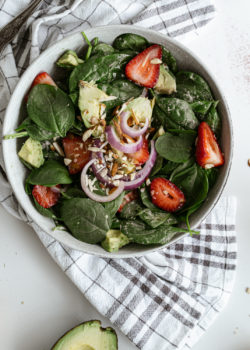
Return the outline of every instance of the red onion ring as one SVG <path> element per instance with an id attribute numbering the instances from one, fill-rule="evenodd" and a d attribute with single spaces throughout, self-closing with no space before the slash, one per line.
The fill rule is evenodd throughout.
<path id="1" fill-rule="evenodd" d="M 138 140 L 136 142 L 127 144 L 129 143 L 122 144 L 120 139 L 116 133 L 115 129 L 114 129 L 113 125 L 110 125 L 106 127 L 106 129 L 107 139 L 111 146 L 124 153 L 134 153 L 140 150 L 141 149 L 143 144 L 143 140 L 142 136 L 139 136 Z"/>
<path id="2" fill-rule="evenodd" d="M 138 188 L 146 179 L 149 175 L 155 163 L 157 157 L 157 153 L 155 147 L 153 139 L 150 144 L 151 145 L 151 149 L 149 158 L 145 164 L 142 170 L 138 171 L 135 176 L 135 179 L 131 181 L 127 181 L 129 180 L 129 177 L 127 176 L 122 179 L 125 183 L 124 190 L 130 190 Z"/>
<path id="3" fill-rule="evenodd" d="M 129 117 L 130 117 L 130 112 L 128 111 L 122 111 L 120 115 L 121 120 L 120 124 L 122 132 L 126 134 L 131 137 L 139 137 L 139 136 L 144 134 L 147 131 L 149 123 L 149 120 L 150 119 L 146 118 L 145 123 L 143 127 L 139 129 L 136 129 L 129 127 L 127 122 Z"/>
<path id="4" fill-rule="evenodd" d="M 105 202 L 109 202 L 115 199 L 116 198 L 123 192 L 124 188 L 124 182 L 122 181 L 120 181 L 118 188 L 111 194 L 107 196 L 104 196 L 98 195 L 90 191 L 86 182 L 87 172 L 90 166 L 92 166 L 96 161 L 97 160 L 93 159 L 89 161 L 84 167 L 81 174 L 81 185 L 83 190 L 87 196 L 91 199 L 95 201 L 104 203 Z"/>

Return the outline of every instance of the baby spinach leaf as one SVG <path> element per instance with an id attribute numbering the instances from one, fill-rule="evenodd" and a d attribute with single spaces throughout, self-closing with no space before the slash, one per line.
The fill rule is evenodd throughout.
<path id="1" fill-rule="evenodd" d="M 206 174 L 208 179 L 209 185 L 209 189 L 211 189 L 215 183 L 218 177 L 219 173 L 219 169 L 214 167 L 215 168 L 211 168 L 206 170 Z"/>
<path id="2" fill-rule="evenodd" d="M 111 225 L 110 229 L 120 229 L 121 223 L 121 221 L 115 216 L 112 218 Z"/>
<path id="3" fill-rule="evenodd" d="M 105 55 L 113 53 L 115 51 L 114 49 L 111 45 L 104 43 L 99 43 L 93 47 L 92 51 L 91 56 L 96 55 Z"/>
<path id="4" fill-rule="evenodd" d="M 101 204 L 90 199 L 80 198 L 71 198 L 73 199 L 64 200 L 61 207 L 61 217 L 65 224 L 69 229 L 74 237 L 82 241 L 87 243 L 94 244 L 100 242 L 105 239 L 106 233 L 109 229 L 109 218 L 104 208 Z"/>
<path id="5" fill-rule="evenodd" d="M 169 122 L 169 119 L 178 126 L 176 129 L 180 127 L 186 129 L 197 129 L 199 122 L 195 115 L 190 106 L 186 101 L 176 98 L 171 98 L 161 97 L 156 100 L 157 105 L 164 113 L 164 119 L 165 123 L 163 123 L 166 128 L 172 128 Z"/>
<path id="6" fill-rule="evenodd" d="M 205 123 L 206 121 L 210 127 L 218 138 L 219 134 L 220 136 L 221 128 L 221 119 L 218 114 L 216 106 L 217 106 L 218 102 L 218 101 L 213 102 L 213 103 L 206 116 L 204 119 Z"/>
<path id="7" fill-rule="evenodd" d="M 137 219 L 138 220 L 129 220 L 121 222 L 121 232 L 127 236 L 131 242 L 145 245 L 154 244 L 165 244 L 171 240 L 176 234 L 183 232 L 190 232 L 187 230 L 182 228 L 166 225 L 162 225 L 155 229 L 150 229 L 146 224 L 141 221 Z"/>
<path id="8" fill-rule="evenodd" d="M 112 219 L 117 212 L 123 200 L 125 193 L 125 191 L 121 193 L 117 198 L 110 202 L 105 203 L 104 205 L 105 209 L 111 220 L 112 222 Z M 110 223 L 111 225 L 111 222 Z"/>
<path id="9" fill-rule="evenodd" d="M 57 161 L 53 160 L 48 160 L 39 168 L 34 169 L 30 174 L 27 179 L 27 183 L 34 185 L 41 185 L 50 187 L 59 184 L 68 184 L 72 183 L 72 180 L 69 175 L 67 168 L 63 165 Z"/>
<path id="10" fill-rule="evenodd" d="M 29 136 L 33 139 L 39 141 L 51 140 L 54 137 L 58 136 L 56 133 L 46 130 L 36 124 L 29 118 L 27 118 L 25 124 L 25 128 L 28 133 Z"/>
<path id="11" fill-rule="evenodd" d="M 27 133 L 28 134 L 23 136 L 29 136 L 33 139 L 39 141 L 49 140 L 53 138 L 54 137 L 59 136 L 54 133 L 44 129 L 35 124 L 29 117 L 27 117 L 15 131 L 19 131 L 26 130 Z M 9 135 L 8 134 L 9 138 L 22 137 L 21 134 L 23 133 L 18 133 L 16 134 Z"/>
<path id="12" fill-rule="evenodd" d="M 29 95 L 27 106 L 28 114 L 31 120 L 37 125 L 43 129 L 47 130 L 52 133 L 60 136 L 64 137 L 73 124 L 75 115 L 75 112 L 73 104 L 70 98 L 63 91 L 56 87 L 48 85 L 43 84 L 39 84 L 33 87 Z"/>
<path id="13" fill-rule="evenodd" d="M 119 36 L 114 40 L 113 45 L 114 48 L 120 51 L 123 50 L 131 50 L 140 52 L 147 48 L 147 47 L 149 44 L 146 38 L 143 37 L 139 35 L 130 33 L 124 33 Z"/>
<path id="14" fill-rule="evenodd" d="M 197 203 L 201 203 L 206 197 L 209 189 L 208 180 L 206 173 L 207 172 L 195 163 L 190 167 L 183 171 L 178 173 L 174 176 L 173 176 L 171 181 L 179 187 L 183 191 L 186 198 L 186 204 L 182 211 L 189 209 L 194 205 L 197 205 Z"/>
<path id="15" fill-rule="evenodd" d="M 162 157 L 158 155 L 156 159 L 155 165 L 154 166 L 150 174 L 150 178 L 151 177 L 157 174 L 162 168 L 163 163 L 163 159 Z"/>
<path id="16" fill-rule="evenodd" d="M 156 103 L 153 110 L 152 126 L 158 129 L 159 128 L 162 126 L 165 129 L 184 129 L 174 121 L 171 119 L 166 117 L 165 111 L 160 108 L 157 103 Z"/>
<path id="17" fill-rule="evenodd" d="M 84 192 L 80 189 L 76 187 L 70 187 L 70 189 L 69 187 L 65 193 L 67 197 L 76 198 L 86 198 L 86 196 Z"/>
<path id="18" fill-rule="evenodd" d="M 115 79 L 120 78 L 124 66 L 134 55 L 133 51 L 126 51 L 122 52 L 114 53 L 103 56 L 96 55 L 89 58 L 88 61 L 81 64 L 76 67 L 72 72 L 69 79 L 69 89 L 71 93 L 77 90 L 79 81 L 81 80 L 88 81 L 88 82 L 93 81 L 99 83 L 106 82 L 110 82 Z"/>
<path id="19" fill-rule="evenodd" d="M 142 221 L 143 221 L 148 225 L 153 228 L 155 228 L 163 224 L 172 225 L 176 224 L 177 222 L 176 218 L 170 213 L 157 211 L 155 210 L 151 210 L 148 208 L 143 210 L 142 210 L 138 215 Z"/>
<path id="20" fill-rule="evenodd" d="M 213 99 L 209 86 L 203 78 L 194 72 L 181 71 L 176 74 L 177 91 L 176 95 L 177 97 L 186 101 L 189 103 L 193 103 L 197 101 L 212 101 Z"/>
<path id="21" fill-rule="evenodd" d="M 175 176 L 180 175 L 188 169 L 192 167 L 195 163 L 195 159 L 196 158 L 192 157 L 183 163 L 179 164 L 175 163 L 177 165 L 173 170 L 171 173 L 169 180 L 172 181 Z"/>
<path id="22" fill-rule="evenodd" d="M 191 156 L 192 148 L 195 138 L 193 135 L 188 134 L 184 134 L 177 136 L 175 136 L 170 133 L 166 132 L 166 133 L 158 138 L 155 145 L 157 153 L 164 158 L 173 162 L 180 163 L 185 162 Z"/>
<path id="23" fill-rule="evenodd" d="M 194 113 L 198 116 L 199 120 L 203 120 L 205 116 L 208 112 L 210 108 L 214 102 L 212 101 L 197 101 L 191 104 L 190 105 Z"/>
<path id="24" fill-rule="evenodd" d="M 146 186 L 143 186 L 140 190 L 140 194 L 141 200 L 145 207 L 149 208 L 149 209 L 154 211 L 155 210 L 159 210 L 160 212 L 160 209 L 158 208 L 152 203 L 150 195 L 148 189 L 147 190 Z"/>
<path id="25" fill-rule="evenodd" d="M 136 200 L 134 200 L 126 204 L 120 213 L 120 217 L 123 219 L 127 219 L 136 217 L 143 209 L 142 205 Z"/>
<path id="26" fill-rule="evenodd" d="M 69 96 L 74 105 L 74 106 L 78 107 L 79 92 L 77 91 L 70 93 Z"/>
<path id="27" fill-rule="evenodd" d="M 40 214 L 46 217 L 53 219 L 57 219 L 52 209 L 50 208 L 45 208 L 40 205 L 39 204 L 33 196 L 34 203 L 37 210 Z"/>
<path id="28" fill-rule="evenodd" d="M 164 175 L 168 175 L 167 176 L 171 174 L 174 169 L 179 166 L 179 163 L 176 163 L 171 161 L 167 161 L 163 168 L 160 170 L 160 174 Z"/>
<path id="29" fill-rule="evenodd" d="M 166 48 L 162 46 L 162 60 L 174 74 L 176 74 L 178 70 L 177 65 L 176 59 L 174 57 L 171 52 L 166 49 Z"/>

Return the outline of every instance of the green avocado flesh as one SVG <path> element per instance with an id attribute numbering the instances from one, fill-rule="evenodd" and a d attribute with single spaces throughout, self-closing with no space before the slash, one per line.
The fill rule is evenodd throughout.
<path id="1" fill-rule="evenodd" d="M 57 341 L 57 343 L 53 346 L 51 350 L 118 350 L 118 344 L 116 332 L 110 327 L 102 328 L 100 321 L 89 321 L 81 324 L 77 326 L 69 331 Z"/>

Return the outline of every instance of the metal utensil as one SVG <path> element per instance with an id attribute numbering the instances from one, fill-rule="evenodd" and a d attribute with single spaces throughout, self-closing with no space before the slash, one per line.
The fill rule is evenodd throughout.
<path id="1" fill-rule="evenodd" d="M 0 30 L 0 53 L 6 46 L 9 42 L 13 40 L 13 39 L 16 35 L 21 27 L 32 14 L 35 11 L 36 7 L 44 0 L 34 0 L 28 7 L 10 22 L 4 27 Z"/>

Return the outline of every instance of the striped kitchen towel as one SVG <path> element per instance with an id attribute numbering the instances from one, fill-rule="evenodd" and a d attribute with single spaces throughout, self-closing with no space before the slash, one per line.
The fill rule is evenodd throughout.
<path id="1" fill-rule="evenodd" d="M 105 259 L 92 256 L 67 248 L 44 233 L 24 212 L 14 196 L 5 176 L 3 159 L 0 154 L 0 201 L 5 208 L 19 219 L 24 220 L 32 226 L 54 259 L 94 306 L 124 332 L 137 347 L 144 350 L 159 349 L 188 349 L 195 343 L 225 305 L 231 292 L 235 275 L 236 261 L 235 212 L 236 203 L 234 198 L 223 198 L 199 229 L 200 235 L 185 237 L 170 247 L 142 258 L 118 259 Z M 0 55 L 0 127 L 2 124 L 6 107 L 11 94 L 21 74 L 40 53 L 55 41 L 73 32 L 78 32 L 97 25 L 130 23 L 150 28 L 182 40 L 189 39 L 214 17 L 215 9 L 209 0 L 122 0 L 44 0 L 42 6 L 32 15 L 14 40 Z M 0 0 L 0 28 L 20 12 L 30 2 L 27 0 Z"/>

